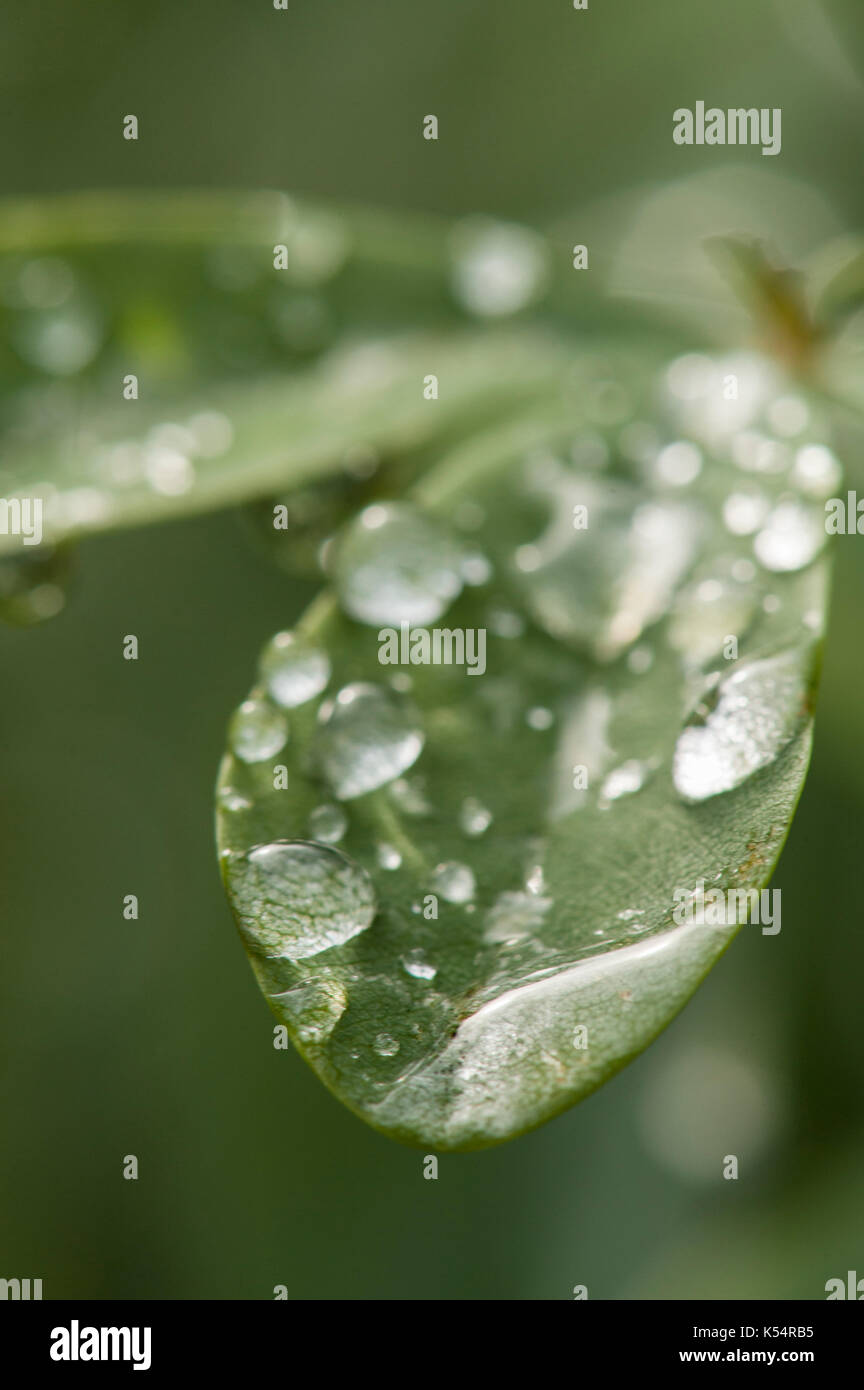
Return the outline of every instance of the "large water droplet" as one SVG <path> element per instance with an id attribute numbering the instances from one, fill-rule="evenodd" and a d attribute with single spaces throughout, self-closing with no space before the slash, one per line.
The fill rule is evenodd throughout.
<path id="1" fill-rule="evenodd" d="M 322 768 L 339 799 L 348 800 L 365 794 L 392 781 L 415 762 L 423 746 L 424 738 L 413 713 L 401 697 L 389 689 L 368 683 L 356 683 L 342 688 L 335 700 L 326 702 L 320 713 L 321 727 L 318 738 L 318 754 Z"/>
<path id="2" fill-rule="evenodd" d="M 288 732 L 285 717 L 265 700 L 251 699 L 244 702 L 234 714 L 229 727 L 229 739 L 233 752 L 244 762 L 253 763 L 265 760 L 276 754 L 285 744 Z"/>
<path id="3" fill-rule="evenodd" d="M 375 917 L 376 901 L 371 880 L 365 870 L 337 849 L 305 841 L 277 841 L 253 848 L 242 863 L 235 867 L 233 883 L 237 897 L 237 908 L 243 928 L 268 957 L 302 959 L 343 944 L 369 927 Z"/>
<path id="4" fill-rule="evenodd" d="M 296 707 L 312 699 L 323 691 L 330 678 L 330 662 L 325 652 L 305 642 L 289 631 L 277 634 L 266 647 L 260 661 L 260 673 L 273 699 L 283 707 Z"/>
<path id="5" fill-rule="evenodd" d="M 408 503 L 391 503 L 368 506 L 350 526 L 338 545 L 333 576 L 343 608 L 350 616 L 370 625 L 426 624 L 438 618 L 461 591 L 464 582 L 462 548 L 444 527 Z"/>
<path id="6" fill-rule="evenodd" d="M 798 730 L 804 717 L 805 687 L 800 653 L 789 652 L 742 665 L 718 685 L 716 706 L 703 721 L 697 717 L 683 731 L 677 741 L 673 764 L 673 778 L 677 791 L 687 801 L 698 802 L 736 788 L 758 770 L 770 764 Z"/>

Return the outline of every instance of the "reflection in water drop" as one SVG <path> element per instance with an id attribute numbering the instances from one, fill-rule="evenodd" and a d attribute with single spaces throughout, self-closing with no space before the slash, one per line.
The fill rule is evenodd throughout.
<path id="1" fill-rule="evenodd" d="M 318 740 L 318 755 L 322 769 L 340 800 L 353 799 L 390 782 L 415 763 L 423 746 L 424 738 L 414 714 L 395 691 L 369 683 L 356 683 L 343 688 L 334 700 L 326 702 L 319 713 L 321 725 Z"/>
<path id="2" fill-rule="evenodd" d="M 801 653 L 791 652 L 752 662 L 733 671 L 718 687 L 716 706 L 703 722 L 696 717 L 679 736 L 674 753 L 673 778 L 677 791 L 686 801 L 698 802 L 740 786 L 752 774 L 771 763 L 800 727 L 804 713 L 805 688 Z"/>
<path id="3" fill-rule="evenodd" d="M 240 866 L 235 867 L 234 885 L 242 926 L 267 957 L 306 958 L 345 943 L 371 926 L 377 907 L 371 879 L 364 869 L 335 848 L 302 841 L 278 841 L 252 848 Z"/>

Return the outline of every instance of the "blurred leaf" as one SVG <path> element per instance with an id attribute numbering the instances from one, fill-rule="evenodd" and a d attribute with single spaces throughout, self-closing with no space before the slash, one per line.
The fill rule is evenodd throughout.
<path id="1" fill-rule="evenodd" d="M 550 296 L 553 283 L 545 241 L 535 232 L 482 220 L 451 225 L 431 219 L 322 208 L 275 194 L 70 195 L 70 197 L 0 205 L 0 435 L 3 445 L 0 491 L 42 499 L 47 540 L 184 514 L 265 495 L 351 466 L 357 450 L 401 454 L 427 445 L 458 425 L 480 424 L 558 387 L 567 354 L 549 332 L 502 330 L 498 325 Z M 423 398 L 428 376 L 439 378 L 438 399 Z M 18 538 L 3 535 L 0 546 L 17 548 Z"/>
<path id="2" fill-rule="evenodd" d="M 467 441 L 416 483 L 410 500 L 373 503 L 343 530 L 327 552 L 332 589 L 318 598 L 294 634 L 279 634 L 264 652 L 250 697 L 233 718 L 218 789 L 218 834 L 224 880 L 253 969 L 276 1016 L 323 1081 L 365 1121 L 396 1138 L 432 1149 L 482 1148 L 536 1126 L 597 1088 L 650 1042 L 680 1009 L 733 936 L 737 925 L 675 924 L 676 892 L 758 888 L 768 878 L 786 834 L 808 763 L 816 653 L 824 608 L 823 515 L 810 475 L 788 474 L 788 446 L 756 431 L 788 396 L 789 386 L 762 358 L 737 362 L 739 396 L 724 398 L 727 362 L 684 357 L 659 377 L 645 357 L 620 351 L 574 357 L 569 399 Z M 381 655 L 405 659 L 400 642 L 432 642 L 438 620 L 465 642 L 465 660 L 432 664 L 391 665 Z"/>

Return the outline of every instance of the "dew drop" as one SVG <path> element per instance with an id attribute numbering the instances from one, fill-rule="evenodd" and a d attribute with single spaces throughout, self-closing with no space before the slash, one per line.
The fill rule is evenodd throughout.
<path id="1" fill-rule="evenodd" d="M 473 838 L 479 837 L 486 831 L 492 822 L 494 815 L 477 798 L 467 797 L 462 803 L 459 814 L 459 824 L 464 833 Z"/>
<path id="2" fill-rule="evenodd" d="M 391 1057 L 396 1055 L 400 1049 L 400 1043 L 390 1034 L 386 1032 L 381 1032 L 376 1036 L 373 1046 L 375 1052 L 382 1057 Z"/>
<path id="3" fill-rule="evenodd" d="M 320 1045 L 327 1040 L 347 1007 L 347 992 L 344 985 L 337 981 L 323 980 L 299 986 L 279 994 L 270 996 L 271 1001 L 280 1015 L 287 1018 L 302 1043 Z"/>
<path id="4" fill-rule="evenodd" d="M 391 844 L 386 842 L 382 842 L 378 844 L 376 851 L 376 858 L 380 868 L 387 871 L 395 871 L 402 865 L 402 858 L 401 853 Z"/>
<path id="5" fill-rule="evenodd" d="M 334 700 L 325 702 L 319 713 L 318 755 L 324 772 L 339 800 L 350 800 L 389 783 L 414 764 L 423 746 L 424 738 L 413 713 L 398 694 L 387 688 L 368 683 L 356 683 L 344 687 Z"/>
<path id="6" fill-rule="evenodd" d="M 511 944 L 519 941 L 541 925 L 552 904 L 552 899 L 529 892 L 518 892 L 506 891 L 499 894 L 492 906 L 486 914 L 484 924 L 484 941 L 496 944 Z"/>
<path id="7" fill-rule="evenodd" d="M 418 950 L 410 951 L 403 961 L 403 969 L 414 978 L 429 981 L 433 980 L 437 974 L 437 968 L 427 961 L 422 951 Z"/>
<path id="8" fill-rule="evenodd" d="M 265 649 L 260 662 L 260 673 L 272 698 L 281 706 L 291 708 L 304 704 L 322 692 L 329 681 L 331 668 L 329 659 L 325 653 L 290 632 L 281 632 L 274 637 Z"/>
<path id="9" fill-rule="evenodd" d="M 518 312 L 536 297 L 545 285 L 547 274 L 547 257 L 545 243 L 535 232 L 522 226 L 475 218 L 457 227 L 454 238 L 454 263 L 453 281 L 456 297 L 468 312 L 484 317 L 498 317 Z"/>
<path id="10" fill-rule="evenodd" d="M 754 540 L 754 551 L 759 562 L 767 569 L 774 572 L 791 572 L 803 568 L 813 560 L 825 542 L 826 535 L 822 519 L 794 498 L 780 501 L 770 514 L 764 526 Z"/>
<path id="11" fill-rule="evenodd" d="M 314 840 L 327 844 L 334 844 L 339 842 L 344 836 L 348 827 L 348 817 L 339 805 L 325 803 L 318 806 L 311 811 L 308 818 L 308 826 L 310 835 Z"/>
<path id="12" fill-rule="evenodd" d="M 735 670 L 718 685 L 715 708 L 703 720 L 696 716 L 681 733 L 676 745 L 673 763 L 674 786 L 685 801 L 698 802 L 740 786 L 750 775 L 769 765 L 802 725 L 805 690 L 800 654 L 789 652 L 755 661 Z"/>
<path id="13" fill-rule="evenodd" d="M 353 618 L 370 625 L 426 624 L 437 619 L 460 593 L 464 582 L 462 548 L 445 527 L 406 502 L 369 505 L 350 526 L 339 542 L 333 568 L 334 581 L 344 610 Z"/>
<path id="14" fill-rule="evenodd" d="M 449 902 L 460 904 L 468 903 L 474 896 L 476 889 L 475 875 L 469 866 L 455 861 L 448 861 L 437 865 L 432 876 L 432 891 Z"/>
<path id="15" fill-rule="evenodd" d="M 626 796 L 632 795 L 641 790 L 653 769 L 652 764 L 646 761 L 632 759 L 625 762 L 608 774 L 601 785 L 600 803 L 610 803 Z"/>
<path id="16" fill-rule="evenodd" d="M 246 763 L 256 763 L 267 759 L 276 754 L 285 744 L 288 734 L 285 717 L 265 700 L 251 699 L 244 702 L 234 714 L 229 727 L 229 741 L 236 756 Z"/>
<path id="17" fill-rule="evenodd" d="M 242 926 L 268 957 L 302 959 L 345 943 L 371 926 L 377 908 L 372 882 L 364 869 L 335 848 L 303 841 L 277 841 L 254 847 L 235 868 L 232 883 Z"/>
<path id="18" fill-rule="evenodd" d="M 553 712 L 545 707 L 537 706 L 528 710 L 525 717 L 527 725 L 534 730 L 539 731 L 545 731 L 552 727 L 555 721 Z"/>

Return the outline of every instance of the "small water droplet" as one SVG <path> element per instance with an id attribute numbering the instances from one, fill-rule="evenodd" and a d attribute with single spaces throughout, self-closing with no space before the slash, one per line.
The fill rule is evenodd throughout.
<path id="1" fill-rule="evenodd" d="M 830 449 L 823 445 L 811 444 L 798 449 L 790 480 L 805 494 L 819 498 L 826 498 L 835 492 L 842 481 L 843 470 L 839 462 Z"/>
<path id="2" fill-rule="evenodd" d="M 472 837 L 478 837 L 486 831 L 492 822 L 494 816 L 480 801 L 472 797 L 467 797 L 462 803 L 459 814 L 459 824 L 464 833 Z"/>
<path id="3" fill-rule="evenodd" d="M 555 721 L 554 713 L 546 707 L 537 706 L 528 710 L 525 717 L 526 722 L 530 728 L 539 731 L 545 731 L 552 727 Z"/>
<path id="4" fill-rule="evenodd" d="M 373 626 L 408 623 L 420 626 L 436 620 L 459 594 L 463 585 L 463 553 L 460 545 L 439 521 L 426 516 L 410 503 L 387 503 L 368 506 L 349 527 L 338 543 L 332 572 L 343 609 L 354 619 Z"/>
<path id="5" fill-rule="evenodd" d="M 654 658 L 654 653 L 650 647 L 640 644 L 632 649 L 627 655 L 627 666 L 633 674 L 645 674 L 651 668 Z"/>
<path id="6" fill-rule="evenodd" d="M 342 807 L 332 804 L 321 804 L 310 812 L 308 819 L 308 826 L 310 835 L 314 840 L 327 844 L 338 843 L 344 836 L 348 827 L 348 818 Z"/>
<path id="7" fill-rule="evenodd" d="M 399 778 L 388 787 L 388 794 L 393 802 L 403 814 L 413 817 L 421 817 L 430 814 L 431 807 L 426 797 L 424 789 L 424 780 L 420 777 L 409 778 Z"/>
<path id="8" fill-rule="evenodd" d="M 757 531 L 764 521 L 768 513 L 770 505 L 769 499 L 763 493 L 756 491 L 735 491 L 726 498 L 723 504 L 722 512 L 724 523 L 729 531 L 735 535 L 748 535 Z"/>
<path id="9" fill-rule="evenodd" d="M 401 854 L 393 845 L 386 842 L 382 842 L 377 845 L 376 856 L 379 867 L 387 871 L 393 871 L 399 868 L 402 863 L 402 858 Z"/>
<path id="10" fill-rule="evenodd" d="M 391 1057 L 396 1055 L 400 1049 L 400 1043 L 390 1034 L 386 1032 L 381 1032 L 376 1037 L 373 1044 L 374 1050 L 380 1057 Z"/>
<path id="11" fill-rule="evenodd" d="M 322 692 L 330 679 L 330 662 L 325 652 L 309 644 L 291 632 L 281 632 L 274 637 L 265 649 L 260 661 L 260 673 L 272 698 L 281 706 L 291 708 L 304 704 Z"/>
<path id="12" fill-rule="evenodd" d="M 241 925 L 268 957 L 302 959 L 344 944 L 370 926 L 377 910 L 373 885 L 366 871 L 336 848 L 303 841 L 278 841 L 254 847 L 234 871 L 233 886 Z"/>
<path id="13" fill-rule="evenodd" d="M 702 454 L 699 448 L 691 442 L 685 440 L 671 443 L 662 448 L 654 461 L 654 476 L 658 483 L 676 487 L 686 487 L 695 480 L 702 468 Z"/>
<path id="14" fill-rule="evenodd" d="M 600 803 L 610 803 L 626 796 L 632 795 L 641 790 L 653 769 L 652 764 L 646 761 L 632 759 L 625 762 L 608 774 L 602 784 L 600 791 Z"/>
<path id="15" fill-rule="evenodd" d="M 284 745 L 288 736 L 287 726 L 283 715 L 265 700 L 251 699 L 244 702 L 234 714 L 229 727 L 229 741 L 234 754 L 244 762 L 251 763 L 263 761 L 275 755 Z"/>
<path id="16" fill-rule="evenodd" d="M 348 998 L 345 986 L 339 982 L 326 979 L 301 985 L 270 997 L 279 1014 L 287 1017 L 299 1040 L 305 1044 L 320 1045 L 327 1040 L 347 1007 Z"/>
<path id="17" fill-rule="evenodd" d="M 474 896 L 476 889 L 476 883 L 474 874 L 470 867 L 456 861 L 448 861 L 437 865 L 432 876 L 432 891 L 451 903 L 462 904 L 469 902 Z"/>
<path id="18" fill-rule="evenodd" d="M 538 896 L 529 892 L 505 892 L 500 893 L 486 914 L 484 924 L 484 940 L 489 943 L 510 944 L 518 942 L 541 925 L 552 904 L 552 898 Z"/>
<path id="19" fill-rule="evenodd" d="M 409 952 L 403 961 L 403 967 L 408 974 L 414 978 L 429 981 L 433 980 L 437 974 L 437 968 L 427 961 L 422 951 L 418 949 Z"/>
<path id="20" fill-rule="evenodd" d="M 251 809 L 252 802 L 230 787 L 223 787 L 218 794 L 218 800 L 223 809 L 230 812 L 237 812 Z"/>
<path id="21" fill-rule="evenodd" d="M 318 755 L 324 772 L 340 800 L 349 800 L 376 789 L 395 779 L 415 762 L 423 747 L 424 738 L 414 714 L 399 695 L 388 688 L 368 683 L 355 683 L 343 688 L 334 700 L 325 702 L 319 713 Z"/>

